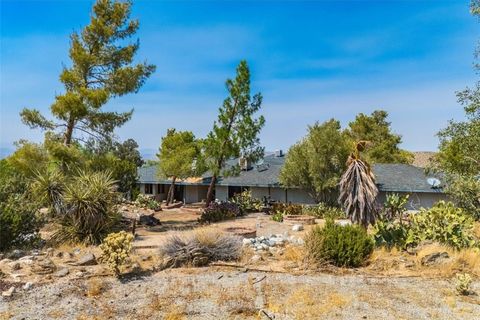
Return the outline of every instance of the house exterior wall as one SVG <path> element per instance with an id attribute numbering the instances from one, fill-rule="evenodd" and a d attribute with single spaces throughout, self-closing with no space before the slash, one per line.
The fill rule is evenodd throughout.
<path id="1" fill-rule="evenodd" d="M 316 203 L 314 199 L 313 198 L 309 196 L 307 192 L 301 189 L 288 189 L 287 192 L 287 202 L 297 203 L 302 204 L 314 204 Z"/>
<path id="2" fill-rule="evenodd" d="M 221 201 L 227 201 L 228 199 L 228 187 L 226 186 L 217 186 L 219 185 L 215 186 L 215 198 Z"/>
<path id="3" fill-rule="evenodd" d="M 270 190 L 270 194 L 271 200 L 277 201 L 280 202 L 286 202 L 286 198 L 285 189 L 277 187 L 272 187 Z"/>
<path id="4" fill-rule="evenodd" d="M 185 202 L 188 203 L 200 202 L 202 199 L 206 199 L 206 194 L 208 190 L 208 187 L 200 185 L 186 185 L 184 191 L 185 189 Z"/>
<path id="5" fill-rule="evenodd" d="M 394 192 L 402 196 L 409 194 L 409 199 L 406 208 L 409 210 L 418 210 L 423 207 L 424 208 L 429 208 L 433 206 L 437 202 L 441 200 L 448 200 L 446 194 L 442 193 L 438 193 L 432 192 L 433 193 L 420 192 L 416 193 L 398 192 Z M 385 203 L 387 193 L 394 193 L 392 192 L 387 192 L 381 191 L 378 196 L 377 201 L 381 204 Z"/>
<path id="6" fill-rule="evenodd" d="M 263 197 L 268 197 L 269 195 L 269 188 L 267 187 L 251 187 L 250 189 L 252 197 L 258 199 L 263 199 Z"/>

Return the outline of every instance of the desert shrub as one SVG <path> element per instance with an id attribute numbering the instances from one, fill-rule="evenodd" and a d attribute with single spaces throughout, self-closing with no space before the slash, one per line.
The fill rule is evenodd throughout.
<path id="1" fill-rule="evenodd" d="M 14 248 L 18 248 L 30 246 L 34 244 L 39 240 L 38 231 L 41 225 L 42 221 L 36 214 L 39 208 L 38 204 L 33 200 L 28 198 L 28 186 L 27 181 L 24 176 L 20 174 L 9 165 L 6 160 L 0 160 L 0 251 L 5 251 Z"/>
<path id="2" fill-rule="evenodd" d="M 324 203 L 319 203 L 319 204 L 311 206 L 305 205 L 307 206 L 303 206 L 302 210 L 302 214 L 306 215 L 310 215 L 320 219 L 342 219 L 346 218 L 346 215 L 344 211 L 338 207 L 330 206 Z"/>
<path id="3" fill-rule="evenodd" d="M 386 195 L 386 200 L 384 204 L 384 209 L 383 216 L 388 220 L 393 220 L 397 218 L 402 222 L 402 217 L 405 211 L 405 206 L 408 202 L 409 194 L 402 196 L 396 193 L 390 193 Z"/>
<path id="4" fill-rule="evenodd" d="M 446 191 L 455 204 L 459 207 L 463 209 L 466 213 L 471 215 L 475 220 L 480 221 L 480 179 L 477 177 L 462 177 L 460 176 L 455 178 L 450 179 L 449 183 L 447 186 Z"/>
<path id="5" fill-rule="evenodd" d="M 309 257 L 321 263 L 326 262 L 341 267 L 357 267 L 363 264 L 373 251 L 374 243 L 373 239 L 368 235 L 365 229 L 357 225 L 347 225 L 343 226 L 335 224 L 332 219 L 328 219 L 324 227 L 314 227 L 307 235 L 305 241 L 306 249 Z"/>
<path id="6" fill-rule="evenodd" d="M 410 227 L 407 225 L 396 222 L 384 220 L 378 220 L 373 227 L 373 235 L 375 243 L 378 246 L 395 247 L 405 249 L 407 245 L 407 240 L 409 233 Z"/>
<path id="7" fill-rule="evenodd" d="M 101 261 L 107 263 L 117 277 L 120 273 L 120 267 L 124 264 L 128 257 L 132 248 L 133 235 L 124 231 L 121 231 L 117 233 L 111 233 L 105 238 L 100 246 L 100 248 L 102 251 Z"/>
<path id="8" fill-rule="evenodd" d="M 112 231 L 121 218 L 116 209 L 116 205 L 119 200 L 116 190 L 115 182 L 109 173 L 103 172 L 80 172 L 78 176 L 73 177 L 71 181 L 65 188 L 62 198 L 64 211 L 59 219 L 59 223 L 61 227 L 52 237 L 53 242 L 61 243 L 64 242 L 79 242 L 87 244 L 95 244 L 100 243 L 105 236 Z"/>
<path id="9" fill-rule="evenodd" d="M 38 232 L 42 221 L 36 214 L 38 207 L 22 197 L 12 197 L 5 201 L 0 203 L 0 251 L 5 251 L 14 248 L 21 248 L 35 245 L 40 239 Z"/>
<path id="10" fill-rule="evenodd" d="M 160 203 L 155 200 L 152 196 L 150 196 L 143 194 L 139 193 L 135 201 L 135 205 L 141 208 L 156 210 L 158 210 L 160 207 Z"/>
<path id="11" fill-rule="evenodd" d="M 204 266 L 213 261 L 229 261 L 238 259 L 241 253 L 242 243 L 239 237 L 227 235 L 211 231 L 213 232 L 196 233 L 192 236 L 182 238 L 178 236 L 173 236 L 166 240 L 160 249 L 160 255 L 163 259 L 162 268 L 186 266 Z"/>
<path id="12" fill-rule="evenodd" d="M 245 213 L 250 212 L 257 212 L 261 210 L 262 204 L 261 200 L 257 199 L 253 197 L 250 190 L 247 190 L 235 195 L 231 198 L 231 202 L 232 202 L 238 205 L 241 211 Z"/>
<path id="13" fill-rule="evenodd" d="M 467 273 L 462 273 L 464 274 L 457 274 L 456 277 L 455 287 L 458 294 L 462 295 L 466 295 L 470 294 L 471 290 L 472 277 Z"/>
<path id="14" fill-rule="evenodd" d="M 286 215 L 301 215 L 303 210 L 301 205 L 288 203 L 273 203 L 271 211 L 273 220 L 278 222 L 282 222 L 283 220 L 283 216 Z"/>
<path id="15" fill-rule="evenodd" d="M 211 202 L 208 207 L 204 209 L 198 222 L 204 223 L 208 223 L 220 221 L 237 217 L 242 215 L 242 212 L 237 204 L 229 202 Z"/>
<path id="16" fill-rule="evenodd" d="M 439 201 L 436 205 L 429 209 L 422 209 L 418 214 L 413 215 L 407 241 L 407 245 L 414 245 L 426 240 L 431 240 L 457 248 L 471 247 L 476 245 L 474 234 L 474 221 L 472 217 L 468 215 L 460 208 L 456 207 L 453 203 L 449 202 Z"/>

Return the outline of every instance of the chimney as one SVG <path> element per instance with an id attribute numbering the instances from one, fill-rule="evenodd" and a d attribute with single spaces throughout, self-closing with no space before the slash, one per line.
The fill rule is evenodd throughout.
<path id="1" fill-rule="evenodd" d="M 251 165 L 250 160 L 243 156 L 242 155 L 239 159 L 239 164 L 240 168 L 242 171 L 246 171 L 250 170 L 252 166 Z"/>

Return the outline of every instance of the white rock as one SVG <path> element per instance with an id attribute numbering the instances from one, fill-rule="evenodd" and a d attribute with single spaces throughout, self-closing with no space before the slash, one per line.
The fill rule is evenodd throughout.
<path id="1" fill-rule="evenodd" d="M 250 262 L 255 263 L 261 260 L 262 260 L 261 256 L 257 254 L 253 256 L 252 257 L 250 260 Z"/>
<path id="2" fill-rule="evenodd" d="M 25 256 L 18 259 L 18 261 L 33 260 L 34 260 L 34 256 L 32 255 L 27 255 L 29 256 Z"/>
<path id="3" fill-rule="evenodd" d="M 32 282 L 28 282 L 21 288 L 24 290 L 29 290 L 33 287 L 33 283 Z"/>
<path id="4" fill-rule="evenodd" d="M 2 296 L 7 297 L 8 297 L 12 296 L 15 292 L 15 287 L 13 286 L 11 287 L 6 291 L 2 292 Z"/>
<path id="5" fill-rule="evenodd" d="M 253 243 L 252 240 L 253 239 L 245 238 L 242 240 L 244 246 L 245 245 L 251 245 Z"/>
<path id="6" fill-rule="evenodd" d="M 292 226 L 292 231 L 302 231 L 304 229 L 303 225 L 300 224 L 296 224 Z"/>

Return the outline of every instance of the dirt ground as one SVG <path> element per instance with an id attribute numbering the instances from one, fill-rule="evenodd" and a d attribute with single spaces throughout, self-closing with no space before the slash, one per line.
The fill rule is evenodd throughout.
<path id="1" fill-rule="evenodd" d="M 455 295 L 450 281 L 415 278 L 390 278 L 353 275 L 342 276 L 325 274 L 304 275 L 252 272 L 241 270 L 210 268 L 166 270 L 155 274 L 122 281 L 110 278 L 100 278 L 87 280 L 61 281 L 33 289 L 20 298 L 0 302 L 0 313 L 4 318 L 19 319 L 393 319 L 477 319 L 480 314 L 480 305 L 478 297 L 463 297 Z M 480 283 L 476 282 L 475 288 L 480 290 Z"/>
<path id="2" fill-rule="evenodd" d="M 368 266 L 358 269 L 312 269 L 303 259 L 303 246 L 289 245 L 281 250 L 281 254 L 257 253 L 246 247 L 240 261 L 228 264 L 214 264 L 204 268 L 186 268 L 155 271 L 158 247 L 171 235 L 186 235 L 195 230 L 209 229 L 222 230 L 231 227 L 246 227 L 256 229 L 258 237 L 279 234 L 301 238 L 313 226 L 306 226 L 304 231 L 292 231 L 292 226 L 274 221 L 262 213 L 253 213 L 241 218 L 203 226 L 198 224 L 199 210 L 190 208 L 163 210 L 154 214 L 163 223 L 157 227 L 138 227 L 132 255 L 132 265 L 137 265 L 126 270 L 126 275 L 120 279 L 115 279 L 104 265 L 80 267 L 71 265 L 67 261 L 92 252 L 98 257 L 100 253 L 97 247 L 58 247 L 48 256 L 58 268 L 69 268 L 69 274 L 60 278 L 49 275 L 28 275 L 27 264 L 16 271 L 7 270 L 7 277 L 0 280 L 0 289 L 5 290 L 13 284 L 19 289 L 12 297 L 0 297 L 0 319 L 480 319 L 480 313 L 480 260 L 476 251 L 458 252 L 448 251 L 450 259 L 437 266 L 423 266 L 420 259 L 427 254 L 448 249 L 436 246 L 427 247 L 415 255 L 404 252 L 386 252 L 376 249 Z M 460 296 L 456 293 L 453 275 L 467 270 L 476 276 L 471 289 L 478 294 Z M 20 288 L 28 281 L 33 281 L 33 287 L 27 291 Z M 252 263 L 252 255 L 261 255 L 260 259 Z M 26 275 L 12 278 L 14 272 Z"/>

